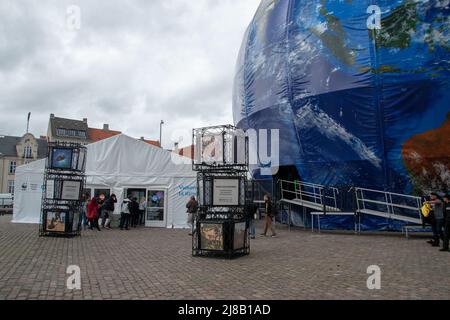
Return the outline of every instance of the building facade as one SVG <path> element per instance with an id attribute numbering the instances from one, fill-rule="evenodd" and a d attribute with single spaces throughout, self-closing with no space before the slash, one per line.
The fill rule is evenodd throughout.
<path id="1" fill-rule="evenodd" d="M 47 138 L 45 137 L 35 138 L 33 134 L 27 133 L 23 137 L 7 136 L 0 136 L 0 193 L 9 193 L 13 194 L 14 192 L 15 171 L 18 166 L 40 159 L 45 158 L 47 153 Z"/>
<path id="2" fill-rule="evenodd" d="M 102 129 L 92 128 L 88 127 L 88 119 L 78 120 L 57 117 L 52 113 L 50 116 L 47 135 L 49 142 L 62 142 L 88 144 L 96 142 L 113 137 L 114 136 L 122 134 L 120 131 L 110 130 L 109 124 L 104 124 Z M 155 146 L 160 146 L 159 142 L 142 138 L 140 140 Z"/>

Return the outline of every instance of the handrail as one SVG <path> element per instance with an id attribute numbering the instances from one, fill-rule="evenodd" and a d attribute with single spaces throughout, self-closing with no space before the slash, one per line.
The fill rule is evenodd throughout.
<path id="1" fill-rule="evenodd" d="M 295 195 L 295 199 L 311 203 L 329 208 L 337 208 L 337 195 L 339 194 L 339 190 L 336 188 L 329 188 L 322 185 L 305 182 L 298 181 L 294 181 L 280 180 L 281 192 L 281 199 L 285 199 L 287 194 Z M 332 205 L 329 203 L 332 202 Z"/>
<path id="2" fill-rule="evenodd" d="M 412 199 L 420 199 L 419 197 L 407 195 L 396 193 L 384 191 L 378 190 L 369 189 L 356 187 L 354 188 L 358 191 L 364 191 L 378 193 L 384 194 L 388 194 L 392 195 L 399 196 Z"/>
<path id="3" fill-rule="evenodd" d="M 413 211 L 417 218 L 417 221 L 421 221 L 422 219 L 421 211 L 422 199 L 418 197 L 396 193 L 384 191 L 370 189 L 360 188 L 355 188 L 356 200 L 358 211 L 367 210 L 367 204 L 372 204 L 379 205 L 385 208 L 387 211 L 381 211 L 378 207 L 375 211 L 388 213 L 389 217 L 401 218 L 402 217 L 412 219 L 410 218 L 416 219 L 413 215 L 409 215 L 404 213 L 395 212 L 395 208 Z M 409 201 L 414 200 L 415 206 L 410 205 L 402 203 L 394 202 L 393 196 L 402 198 L 405 201 Z M 382 200 L 374 200 L 369 197 L 367 197 L 367 193 L 371 193 L 378 194 L 379 198 L 383 198 L 385 199 L 384 203 Z"/>

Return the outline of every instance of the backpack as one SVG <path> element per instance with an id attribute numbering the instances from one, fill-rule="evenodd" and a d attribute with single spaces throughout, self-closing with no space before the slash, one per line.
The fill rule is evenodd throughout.
<path id="1" fill-rule="evenodd" d="M 127 201 L 123 202 L 121 209 L 121 212 L 126 214 L 130 214 L 129 203 L 130 202 L 125 202 Z"/>
<path id="2" fill-rule="evenodd" d="M 429 203 L 425 203 L 421 209 L 421 212 L 424 217 L 427 218 L 429 217 L 432 211 L 432 208 Z"/>

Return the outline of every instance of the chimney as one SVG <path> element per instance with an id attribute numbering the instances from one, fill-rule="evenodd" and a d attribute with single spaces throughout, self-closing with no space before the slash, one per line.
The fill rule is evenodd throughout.
<path id="1" fill-rule="evenodd" d="M 179 150 L 179 144 L 180 143 L 176 142 L 174 144 L 174 150 L 177 151 Z"/>
<path id="2" fill-rule="evenodd" d="M 103 127 L 104 132 L 105 131 L 109 131 L 109 124 L 104 124 Z"/>
<path id="3" fill-rule="evenodd" d="M 88 120 L 87 118 L 83 118 L 83 122 L 87 124 Z"/>
<path id="4" fill-rule="evenodd" d="M 56 117 L 55 116 L 52 112 L 50 115 L 51 120 L 52 119 Z"/>
<path id="5" fill-rule="evenodd" d="M 140 138 L 141 141 L 145 141 L 145 138 L 143 137 Z"/>

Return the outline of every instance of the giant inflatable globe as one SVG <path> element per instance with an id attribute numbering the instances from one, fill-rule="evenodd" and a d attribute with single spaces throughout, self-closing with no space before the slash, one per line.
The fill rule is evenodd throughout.
<path id="1" fill-rule="evenodd" d="M 235 124 L 242 129 L 280 129 L 281 143 L 281 166 L 295 168 L 300 179 L 307 182 L 335 186 L 356 186 L 411 194 L 431 189 L 440 191 L 449 187 L 450 179 L 450 16 L 449 0 L 264 0 L 247 30 L 239 56 L 236 73 L 233 102 Z"/>

